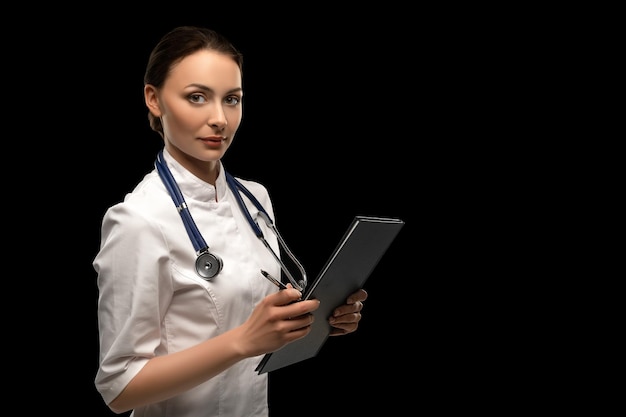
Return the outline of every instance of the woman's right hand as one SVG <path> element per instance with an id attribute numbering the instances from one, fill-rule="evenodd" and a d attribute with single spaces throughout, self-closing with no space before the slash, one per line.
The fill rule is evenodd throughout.
<path id="1" fill-rule="evenodd" d="M 266 297 L 255 307 L 247 320 L 241 325 L 229 331 L 186 349 L 166 355 L 153 357 L 132 380 L 118 397 L 109 403 L 109 407 L 117 413 L 130 410 L 139 406 L 164 400 L 194 387 L 200 383 L 212 378 L 242 359 L 274 351 L 289 343 L 305 336 L 310 332 L 313 317 L 311 313 L 319 307 L 319 300 L 298 301 L 302 294 L 288 284 L 288 287 Z"/>
<path id="2" fill-rule="evenodd" d="M 302 297 L 300 292 L 288 284 L 288 288 L 276 292 L 264 298 L 254 309 L 251 315 L 238 329 L 241 333 L 238 339 L 240 352 L 245 356 L 254 356 L 275 351 L 287 344 L 305 336 L 310 332 L 314 317 L 311 313 L 319 307 L 319 300 L 311 300 L 297 301 Z"/>

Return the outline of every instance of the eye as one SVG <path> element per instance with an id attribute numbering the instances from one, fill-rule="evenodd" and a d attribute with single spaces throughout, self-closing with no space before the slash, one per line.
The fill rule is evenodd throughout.
<path id="1" fill-rule="evenodd" d="M 201 94 L 190 94 L 188 97 L 189 101 L 193 103 L 202 103 L 206 102 L 206 98 Z"/>
<path id="2" fill-rule="evenodd" d="M 227 96 L 224 101 L 229 105 L 235 106 L 241 102 L 241 98 L 237 96 Z"/>

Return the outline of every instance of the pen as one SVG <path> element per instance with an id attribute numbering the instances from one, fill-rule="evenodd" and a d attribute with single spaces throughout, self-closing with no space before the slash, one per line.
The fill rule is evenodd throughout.
<path id="1" fill-rule="evenodd" d="M 262 275 L 270 281 L 281 289 L 285 289 L 287 288 L 285 284 L 275 278 L 265 271 L 263 270 L 261 270 Z"/>

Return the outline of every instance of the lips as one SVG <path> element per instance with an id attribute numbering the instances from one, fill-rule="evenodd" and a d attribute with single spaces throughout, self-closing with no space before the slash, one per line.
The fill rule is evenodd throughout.
<path id="1" fill-rule="evenodd" d="M 225 138 L 221 137 L 211 137 L 207 138 L 201 138 L 200 140 L 206 145 L 213 148 L 218 147 L 220 147 L 225 140 Z"/>

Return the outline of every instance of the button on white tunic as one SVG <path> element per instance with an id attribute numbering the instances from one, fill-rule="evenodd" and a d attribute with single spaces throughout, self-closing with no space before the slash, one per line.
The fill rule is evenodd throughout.
<path id="1" fill-rule="evenodd" d="M 280 269 L 276 261 L 254 233 L 227 185 L 222 165 L 215 187 L 199 179 L 187 171 L 164 150 L 163 157 L 180 188 L 191 214 L 210 250 L 223 260 L 223 270 L 209 283 L 195 273 L 196 252 L 173 201 L 155 170 L 148 174 L 124 200 L 107 210 L 102 221 L 101 248 L 94 261 L 99 291 L 98 314 L 100 333 L 100 366 L 95 379 L 96 386 L 106 403 L 112 401 L 151 358 L 182 350 L 218 335 L 243 323 L 260 300 L 278 289 L 260 274 L 260 268 L 280 277 Z M 254 370 L 261 359 L 261 356 L 242 361 L 210 380 L 174 398 L 133 410 L 133 417 L 267 416 L 267 374 L 258 375 Z M 260 184 L 238 178 L 258 199 L 270 216 L 274 218 L 273 208 L 266 188 Z M 267 240 L 278 255 L 277 239 L 259 217 L 258 222 Z M 257 219 L 258 210 L 242 195 L 253 219 Z"/>

